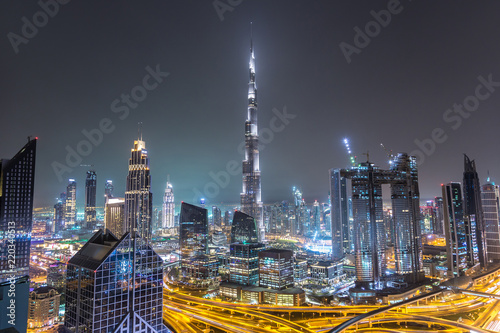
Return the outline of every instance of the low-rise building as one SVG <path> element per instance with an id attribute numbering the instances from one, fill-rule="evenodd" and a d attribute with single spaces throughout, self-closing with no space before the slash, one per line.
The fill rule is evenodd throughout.
<path id="1" fill-rule="evenodd" d="M 56 289 L 52 287 L 40 287 L 30 292 L 28 314 L 28 327 L 31 329 L 52 325 L 56 323 L 59 315 L 60 295 Z"/>

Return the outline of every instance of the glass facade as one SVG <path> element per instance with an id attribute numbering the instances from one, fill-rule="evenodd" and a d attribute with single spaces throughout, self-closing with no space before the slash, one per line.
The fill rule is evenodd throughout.
<path id="1" fill-rule="evenodd" d="M 293 279 L 294 271 L 293 251 L 289 250 L 275 249 L 270 249 L 259 252 L 259 286 L 262 287 L 280 290 L 293 287 L 294 281 Z"/>
<path id="2" fill-rule="evenodd" d="M 162 285 L 163 277 L 162 260 L 150 247 L 143 242 L 135 243 L 128 233 L 119 240 L 111 234 L 100 230 L 92 238 L 68 263 L 67 275 L 65 327 L 72 332 L 163 332 L 167 331 L 162 322 L 162 300 L 163 294 Z"/>
<path id="3" fill-rule="evenodd" d="M 444 205 L 445 234 L 447 247 L 447 260 L 448 272 L 450 276 L 460 276 L 467 269 L 472 259 L 472 248 L 468 248 L 468 244 L 471 244 L 469 227 L 464 218 L 461 184 L 456 182 L 447 184 L 442 186 Z"/>
<path id="4" fill-rule="evenodd" d="M 16 287 L 16 292 L 14 297 L 16 304 L 16 323 L 15 328 L 20 332 L 26 331 L 27 323 L 27 311 L 29 287 L 28 281 L 32 222 L 34 183 L 37 139 L 30 140 L 11 160 L 4 159 L 0 160 L 0 306 L 5 310 L 9 304 L 12 296 L 7 296 L 11 281 Z M 7 311 L 3 311 L 0 320 L 0 330 L 11 326 L 8 322 Z M 23 307 L 27 310 L 22 311 Z"/>
<path id="5" fill-rule="evenodd" d="M 244 213 L 240 211 L 236 211 L 234 214 L 233 220 L 231 228 L 231 243 L 237 243 L 235 242 L 244 243 L 254 243 L 258 242 L 258 228 L 255 219 L 251 216 Z"/>
<path id="6" fill-rule="evenodd" d="M 86 228 L 91 230 L 95 228 L 97 220 L 96 217 L 96 196 L 97 176 L 94 170 L 87 171 L 85 187 L 85 224 L 84 224 Z"/>
<path id="7" fill-rule="evenodd" d="M 242 285 L 259 285 L 259 252 L 265 248 L 264 244 L 257 243 L 249 244 L 241 244 L 235 243 L 230 245 L 230 261 L 229 265 L 230 275 L 230 282 Z"/>
<path id="8" fill-rule="evenodd" d="M 483 215 L 483 211 L 481 203 L 481 190 L 474 160 L 470 160 L 464 153 L 463 195 L 464 213 L 466 219 L 470 225 L 471 238 L 471 245 L 468 244 L 468 248 L 472 247 L 474 250 L 474 256 L 472 259 L 472 265 L 480 263 L 481 267 L 485 267 L 488 261 L 488 257 L 486 249 L 486 244 L 485 225 Z"/>
<path id="9" fill-rule="evenodd" d="M 131 151 L 131 157 L 129 161 L 129 170 L 127 178 L 127 182 L 125 195 L 124 232 L 135 230 L 140 238 L 147 242 L 151 241 L 152 230 L 151 219 L 153 210 L 152 207 L 151 179 L 148 154 L 145 143 L 142 139 L 134 141 L 134 147 Z"/>
<path id="10" fill-rule="evenodd" d="M 500 193 L 499 186 L 489 182 L 483 185 L 481 191 L 481 197 L 485 227 L 485 231 L 487 251 L 489 260 L 495 262 L 500 262 L 500 222 L 499 218 L 500 204 Z"/>

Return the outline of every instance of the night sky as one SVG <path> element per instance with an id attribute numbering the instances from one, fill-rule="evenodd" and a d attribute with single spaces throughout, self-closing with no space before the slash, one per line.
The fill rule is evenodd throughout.
<path id="1" fill-rule="evenodd" d="M 154 203 L 159 204 L 169 174 L 177 201 L 194 201 L 196 188 L 212 203 L 238 203 L 241 190 L 241 173 L 231 177 L 228 186 L 212 186 L 209 173 L 217 174 L 234 161 L 240 166 L 242 158 L 237 146 L 243 141 L 247 101 L 250 21 L 253 25 L 260 129 L 271 128 L 277 111 L 295 115 L 261 150 L 262 191 L 264 204 L 291 199 L 291 186 L 301 186 L 306 202 L 327 201 L 329 168 L 349 166 L 349 160 L 341 140 L 347 136 L 359 161 L 366 160 L 367 150 L 373 163 L 387 169 L 387 157 L 380 143 L 396 152 L 418 150 L 415 140 L 429 139 L 436 128 L 440 142 L 419 167 L 421 198 L 426 199 L 440 194 L 440 183 L 462 180 L 463 152 L 476 160 L 481 181 L 485 180 L 489 169 L 492 180 L 500 182 L 499 126 L 500 83 L 478 89 L 482 100 L 475 106 L 478 77 L 500 82 L 500 3 L 493 1 L 400 1 L 370 1 L 220 0 L 234 5 L 219 16 L 212 1 L 69 1 L 45 22 L 38 2 L 9 0 L 0 2 L 1 53 L 0 106 L 0 158 L 11 158 L 25 143 L 29 135 L 38 136 L 35 206 L 50 206 L 66 187 L 68 177 L 78 181 L 78 206 L 83 205 L 85 173 L 89 167 L 75 167 L 58 179 L 51 165 L 56 161 L 65 165 L 66 145 L 75 149 L 85 137 L 81 131 L 96 129 L 103 120 L 113 127 L 79 164 L 93 164 L 98 176 L 98 204 L 102 205 L 103 186 L 106 179 L 114 180 L 116 196 L 124 194 L 130 150 L 138 134 L 138 122 L 143 122 L 143 136 L 150 156 Z M 148 68 L 165 72 L 157 85 L 152 78 L 147 83 L 154 88 L 125 116 L 125 111 L 113 112 L 112 103 L 142 84 Z M 388 6 L 395 12 L 386 27 L 371 31 L 370 42 L 359 40 L 355 53 L 355 26 L 365 32 L 365 25 L 374 19 L 371 11 L 387 10 Z M 33 22 L 34 14 L 40 27 L 21 43 L 25 21 Z M 459 113 L 445 111 L 466 100 L 474 111 Z M 343 41 L 352 52 L 349 64 L 340 46 Z M 120 101 L 115 107 L 127 105 Z"/>

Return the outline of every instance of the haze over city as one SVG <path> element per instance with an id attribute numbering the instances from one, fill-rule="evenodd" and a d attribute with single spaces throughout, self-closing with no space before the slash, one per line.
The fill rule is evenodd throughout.
<path id="1" fill-rule="evenodd" d="M 255 1 L 242 1 L 230 10 L 216 10 L 212 2 L 189 1 L 175 2 L 67 2 L 26 42 L 17 44 L 4 37 L 0 59 L 3 68 L 0 135 L 0 157 L 12 156 L 30 135 L 39 137 L 35 206 L 51 206 L 70 178 L 75 178 L 82 190 L 87 167 L 73 167 L 58 178 L 53 166 L 54 161 L 65 164 L 67 146 L 74 148 L 85 138 L 81 131 L 98 128 L 101 120 L 108 117 L 113 130 L 77 164 L 93 165 L 98 174 L 98 187 L 102 188 L 106 179 L 113 179 L 117 193 L 124 193 L 129 153 L 137 133 L 138 121 L 143 123 L 143 136 L 151 159 L 152 189 L 155 205 L 159 204 L 168 174 L 176 192 L 176 200 L 194 201 L 198 190 L 212 203 L 224 202 L 238 203 L 241 190 L 241 174 L 232 175 L 228 185 L 210 198 L 203 188 L 213 180 L 210 174 L 226 170 L 227 162 L 243 160 L 237 146 L 243 141 L 246 104 L 250 26 L 252 21 L 259 105 L 259 128 L 269 128 L 275 109 L 296 116 L 261 149 L 262 201 L 269 203 L 291 198 L 291 186 L 300 186 L 307 202 L 328 200 L 328 168 L 349 166 L 349 160 L 342 141 L 347 136 L 358 161 L 364 161 L 368 150 L 371 162 L 387 167 L 387 157 L 380 143 L 395 152 L 419 150 L 414 140 L 431 139 L 434 128 L 441 128 L 446 139 L 419 165 L 421 198 L 439 196 L 441 182 L 460 180 L 463 152 L 476 160 L 480 177 L 485 180 L 488 170 L 493 181 L 499 177 L 499 155 L 493 153 L 499 134 L 496 107 L 500 98 L 496 90 L 458 124 L 458 120 L 446 121 L 442 118 L 446 111 L 475 93 L 480 77 L 500 82 L 498 36 L 497 3 L 440 1 L 435 3 L 401 1 L 390 21 L 363 47 L 356 47 L 354 29 L 374 20 L 371 11 L 387 9 L 388 1 L 326 2 Z M 1 4 L 1 26 L 6 36 L 10 32 L 22 37 L 23 15 L 30 18 L 41 9 L 36 2 L 7 1 Z M 125 117 L 124 112 L 113 112 L 112 103 L 142 83 L 148 68 L 168 73 Z M 340 43 L 348 43 L 359 50 L 346 58 Z M 83 191 L 78 190 L 78 201 L 83 203 Z M 104 199 L 98 196 L 98 206 Z"/>

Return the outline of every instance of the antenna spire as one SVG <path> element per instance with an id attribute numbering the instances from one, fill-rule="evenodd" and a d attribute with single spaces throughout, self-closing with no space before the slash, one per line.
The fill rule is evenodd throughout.
<path id="1" fill-rule="evenodd" d="M 142 140 L 142 122 L 138 122 L 138 137 L 141 142 Z"/>
<path id="2" fill-rule="evenodd" d="M 251 43 L 250 48 L 251 52 L 253 52 L 253 22 L 250 22 L 250 45 Z"/>

